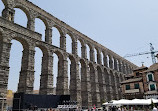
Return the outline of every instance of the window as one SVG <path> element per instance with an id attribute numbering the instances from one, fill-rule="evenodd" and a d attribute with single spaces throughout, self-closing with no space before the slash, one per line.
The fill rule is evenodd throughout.
<path id="1" fill-rule="evenodd" d="M 139 83 L 135 84 L 134 85 L 135 89 L 139 89 Z"/>
<path id="2" fill-rule="evenodd" d="M 148 74 L 148 81 L 153 81 L 153 74 Z"/>
<path id="3" fill-rule="evenodd" d="M 155 84 L 150 84 L 150 90 L 152 91 L 156 89 L 155 86 Z"/>
<path id="4" fill-rule="evenodd" d="M 126 85 L 126 90 L 130 90 L 130 85 Z"/>
<path id="5" fill-rule="evenodd" d="M 139 76 L 139 72 L 138 73 L 137 71 L 136 76 Z"/>

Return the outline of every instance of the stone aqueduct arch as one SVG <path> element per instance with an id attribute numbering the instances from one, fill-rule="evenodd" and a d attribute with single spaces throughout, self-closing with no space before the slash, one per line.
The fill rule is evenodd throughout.
<path id="1" fill-rule="evenodd" d="M 121 99 L 120 83 L 124 78 L 124 74 L 131 73 L 133 68 L 138 67 L 131 63 L 105 47 L 94 41 L 58 19 L 36 6 L 32 3 L 26 0 L 2 0 L 5 6 L 5 8 L 2 13 L 2 17 L 0 17 L 0 97 L 3 92 L 6 94 L 8 82 L 9 68 L 9 60 L 11 45 L 11 40 L 15 39 L 20 42 L 23 46 L 23 51 L 22 64 L 20 74 L 20 78 L 18 86 L 18 92 L 23 92 L 29 94 L 33 93 L 34 73 L 34 65 L 35 47 L 38 47 L 43 51 L 42 64 L 41 78 L 39 94 L 53 94 L 53 52 L 57 55 L 59 59 L 58 64 L 58 74 L 57 79 L 56 94 L 66 95 L 70 93 L 72 100 L 78 101 L 78 104 L 84 106 L 90 106 L 94 104 L 100 107 L 102 100 Z M 28 19 L 27 27 L 23 27 L 18 25 L 14 23 L 14 16 L 15 12 L 14 8 L 18 8 L 22 10 L 26 15 Z M 36 32 L 35 31 L 35 18 L 41 19 L 44 23 L 46 27 L 45 34 L 45 41 L 42 41 L 42 35 Z M 52 46 L 52 27 L 57 28 L 60 33 L 60 47 Z M 66 53 L 66 33 L 72 38 L 72 53 Z M 70 89 L 68 89 L 68 63 L 67 58 L 69 58 L 71 62 L 70 71 Z M 81 57 L 79 57 L 77 53 L 78 49 L 77 45 L 77 41 L 80 41 L 81 45 Z M 87 59 L 87 55 L 86 44 L 90 47 L 90 60 Z M 79 75 L 79 63 L 81 63 L 81 81 Z M 94 49 L 98 50 L 97 51 L 97 55 L 94 54 Z M 97 62 L 95 62 L 95 56 L 97 56 Z M 100 56 L 102 52 L 103 57 Z"/>

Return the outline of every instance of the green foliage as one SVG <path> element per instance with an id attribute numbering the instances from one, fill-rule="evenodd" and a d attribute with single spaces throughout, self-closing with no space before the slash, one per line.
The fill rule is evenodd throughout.
<path id="1" fill-rule="evenodd" d="M 151 100 L 151 108 L 153 109 L 155 105 L 153 102 L 152 98 Z"/>
<path id="2" fill-rule="evenodd" d="M 102 104 L 106 102 L 103 98 L 101 101 L 101 105 Z"/>

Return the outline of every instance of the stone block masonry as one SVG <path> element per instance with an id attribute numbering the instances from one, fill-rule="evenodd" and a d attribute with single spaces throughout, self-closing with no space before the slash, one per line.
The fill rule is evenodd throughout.
<path id="1" fill-rule="evenodd" d="M 0 18 L 0 97 L 2 97 L 2 93 L 7 94 L 8 79 L 9 71 L 9 64 L 11 44 L 11 40 L 16 40 L 20 42 L 23 46 L 23 52 L 22 62 L 18 87 L 18 92 L 23 92 L 27 94 L 33 94 L 34 74 L 34 65 L 35 47 L 38 47 L 43 51 L 42 66 L 40 85 L 40 94 L 53 94 L 53 61 L 54 63 L 53 52 L 59 57 L 58 68 L 56 94 L 65 95 L 70 94 L 70 96 L 72 101 L 77 101 L 79 106 L 83 106 L 90 107 L 94 105 L 101 106 L 102 101 L 109 101 L 113 99 L 119 99 L 122 97 L 120 87 L 120 82 L 124 79 L 124 75 L 132 72 L 132 69 L 138 67 L 100 44 L 94 41 L 85 35 L 76 30 L 62 21 L 61 21 L 53 16 L 32 3 L 26 0 L 2 0 L 5 6 L 5 7 Z M 23 27 L 14 23 L 15 12 L 14 8 L 19 8 L 27 15 L 28 19 L 27 27 Z M 45 35 L 45 41 L 42 41 L 42 37 L 40 33 L 35 32 L 35 18 L 39 18 L 43 21 L 46 26 Z M 60 47 L 52 46 L 52 28 L 55 27 L 59 30 L 60 34 Z M 70 35 L 72 39 L 72 49 L 72 53 L 68 53 L 66 50 L 66 44 L 71 44 L 71 43 L 66 43 L 66 34 Z M 70 72 L 70 87 L 68 87 L 68 63 L 67 58 L 71 59 Z M 81 41 L 81 57 L 77 56 L 78 48 L 77 41 Z M 86 59 L 88 58 L 86 45 L 90 46 L 90 60 Z M 94 52 L 95 48 L 97 50 L 97 54 L 95 55 Z M 97 62 L 95 62 L 95 56 L 97 56 Z M 81 65 L 81 70 L 80 72 L 79 62 Z M 100 56 L 102 52 L 103 56 Z"/>

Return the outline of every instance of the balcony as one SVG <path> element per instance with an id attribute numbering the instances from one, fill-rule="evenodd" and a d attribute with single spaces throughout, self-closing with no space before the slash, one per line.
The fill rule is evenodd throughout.
<path id="1" fill-rule="evenodd" d="M 157 94 L 158 92 L 157 90 L 152 90 L 154 91 L 148 91 L 144 94 Z"/>
<path id="2" fill-rule="evenodd" d="M 128 90 L 125 90 L 125 93 L 139 93 L 141 91 L 138 89 L 132 89 Z"/>

